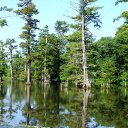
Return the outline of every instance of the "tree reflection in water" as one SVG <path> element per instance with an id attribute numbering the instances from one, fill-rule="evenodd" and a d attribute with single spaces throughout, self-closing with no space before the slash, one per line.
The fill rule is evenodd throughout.
<path id="1" fill-rule="evenodd" d="M 12 114 L 14 110 L 13 111 L 12 104 L 12 90 L 13 82 L 11 78 L 10 86 L 8 87 L 10 87 L 9 90 L 9 118 L 11 119 L 15 118 L 14 117 Z"/>
<path id="2" fill-rule="evenodd" d="M 29 113 L 31 110 L 31 100 L 30 102 L 31 98 L 31 84 L 27 84 L 25 85 L 26 95 L 26 105 L 25 103 L 26 107 L 26 124 L 29 125 L 30 123 L 30 113 Z"/>
<path id="3" fill-rule="evenodd" d="M 88 127 L 87 114 L 88 101 L 90 92 L 91 92 L 90 88 L 89 90 L 83 90 L 83 103 L 82 116 L 82 128 L 87 128 Z"/>
<path id="4" fill-rule="evenodd" d="M 128 116 L 127 109 L 128 111 L 128 96 L 126 92 L 126 88 L 120 88 L 104 90 L 95 89 L 87 90 L 79 90 L 76 88 L 60 88 L 60 86 L 52 85 L 51 86 L 45 85 L 43 88 L 41 84 L 34 84 L 31 86 L 24 86 L 24 84 L 14 84 L 9 86 L 3 85 L 3 91 L 2 95 L 0 99 L 0 121 L 8 123 L 12 125 L 27 125 L 31 126 L 52 127 L 62 127 L 67 128 L 65 127 L 74 128 L 92 128 L 97 127 L 99 128 L 104 127 L 106 128 L 111 127 L 115 127 L 119 128 L 124 127 L 124 128 L 128 126 L 127 122 Z"/>
<path id="5" fill-rule="evenodd" d="M 29 85 L 24 86 L 26 87 L 26 106 L 28 110 L 31 110 L 31 105 L 30 101 L 31 93 L 31 85 L 27 84 Z"/>

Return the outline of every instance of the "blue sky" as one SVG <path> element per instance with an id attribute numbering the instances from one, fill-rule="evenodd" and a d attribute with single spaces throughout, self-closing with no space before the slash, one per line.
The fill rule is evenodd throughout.
<path id="1" fill-rule="evenodd" d="M 64 20 L 68 22 L 72 22 L 71 21 L 67 16 L 74 16 L 76 12 L 75 11 L 72 3 L 74 3 L 74 6 L 76 6 L 77 0 L 34 0 L 35 3 L 40 12 L 38 16 L 36 17 L 40 20 L 39 27 L 42 28 L 46 25 L 50 26 L 49 27 L 50 33 L 54 32 L 54 25 L 57 20 Z M 98 30 L 91 25 L 90 28 L 90 30 L 97 40 L 105 36 L 114 36 L 117 29 L 123 22 L 123 20 L 113 23 L 113 19 L 118 16 L 121 12 L 127 9 L 127 4 L 125 3 L 119 4 L 121 5 L 115 6 L 114 4 L 116 0 L 97 0 L 99 1 L 95 3 L 95 5 L 104 7 L 99 12 L 101 15 L 102 26 L 103 27 Z M 14 38 L 19 41 L 19 39 L 18 37 L 21 32 L 21 28 L 24 24 L 24 23 L 21 18 L 15 17 L 9 17 L 7 18 L 8 24 L 9 26 L 1 28 L 0 27 L 0 31 L 1 37 L 0 35 L 0 40 L 4 40 L 7 38 Z M 2 7 L 2 5 L 6 5 L 9 7 L 13 7 L 15 10 L 17 7 L 16 2 L 17 4 L 19 0 L 4 0 L 0 2 Z M 5 13 L 4 14 L 0 12 L 0 16 L 6 16 L 11 14 Z"/>

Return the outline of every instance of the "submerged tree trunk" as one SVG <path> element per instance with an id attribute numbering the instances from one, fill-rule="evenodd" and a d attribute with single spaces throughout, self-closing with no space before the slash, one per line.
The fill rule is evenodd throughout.
<path id="1" fill-rule="evenodd" d="M 81 2 L 82 6 L 82 44 L 83 58 L 83 87 L 90 88 L 91 86 L 88 78 L 87 63 L 87 53 L 86 46 L 87 46 L 85 34 L 85 5 L 84 0 L 82 0 L 82 4 Z"/>

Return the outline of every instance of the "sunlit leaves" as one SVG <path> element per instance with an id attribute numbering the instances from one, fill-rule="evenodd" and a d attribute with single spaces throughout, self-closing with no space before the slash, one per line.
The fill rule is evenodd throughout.
<path id="1" fill-rule="evenodd" d="M 128 26 L 124 24 L 124 25 L 121 26 L 116 33 L 116 40 L 121 44 L 128 44 Z"/>
<path id="2" fill-rule="evenodd" d="M 27 51 L 30 52 L 30 48 L 32 48 L 33 43 L 36 42 L 34 38 L 36 36 L 34 32 L 36 31 L 34 30 L 38 29 L 37 27 L 37 23 L 39 22 L 38 20 L 33 18 L 33 14 L 34 15 L 38 14 L 38 10 L 37 10 L 35 5 L 33 4 L 31 0 L 26 1 L 22 0 L 20 1 L 22 2 L 18 4 L 19 9 L 15 11 L 17 15 L 23 16 L 22 17 L 25 21 L 25 23 L 26 21 L 25 26 L 22 27 L 23 30 L 21 34 L 20 33 L 20 38 L 21 38 L 26 41 L 24 43 L 22 42 L 20 46 L 27 52 Z M 25 49 L 26 47 L 26 51 Z"/>
<path id="3" fill-rule="evenodd" d="M 22 10 L 18 10 L 15 12 L 19 15 L 24 15 L 22 14 L 26 15 L 29 15 L 38 14 L 38 10 L 37 10 L 35 5 L 31 3 L 29 3 L 27 7 L 20 9 Z"/>

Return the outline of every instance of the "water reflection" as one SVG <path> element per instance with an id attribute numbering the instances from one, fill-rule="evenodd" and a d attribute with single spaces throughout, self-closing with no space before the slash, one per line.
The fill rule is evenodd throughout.
<path id="1" fill-rule="evenodd" d="M 128 117 L 128 101 L 127 88 L 119 88 L 104 90 L 93 89 L 91 90 L 79 90 L 76 88 L 60 88 L 60 86 L 53 85 L 49 86 L 50 85 L 45 85 L 45 86 L 40 83 L 29 86 L 25 86 L 24 84 L 16 83 L 12 83 L 8 86 L 4 85 L 3 88 L 3 93 L 0 99 L 0 125 L 2 121 L 3 122 L 13 125 L 26 125 L 48 127 L 52 127 L 61 128 L 59 127 L 68 128 L 95 128 L 93 127 L 102 128 L 109 128 L 113 127 L 115 128 L 128 127 L 127 121 Z"/>
<path id="2" fill-rule="evenodd" d="M 31 95 L 31 85 L 25 85 L 26 97 L 26 106 L 28 110 L 31 110 L 31 105 L 30 101 Z"/>
<path id="3" fill-rule="evenodd" d="M 9 118 L 12 119 L 15 117 L 12 115 L 13 111 L 12 104 L 12 89 L 13 83 L 12 78 L 10 83 L 9 90 L 9 109 L 8 110 L 9 114 Z"/>
<path id="4" fill-rule="evenodd" d="M 88 103 L 89 95 L 91 90 L 90 89 L 88 90 L 83 90 L 83 104 L 82 117 L 82 128 L 87 128 L 88 127 L 87 114 Z"/>
<path id="5" fill-rule="evenodd" d="M 0 120 L 2 123 L 3 119 L 3 100 L 1 95 L 0 97 Z"/>

